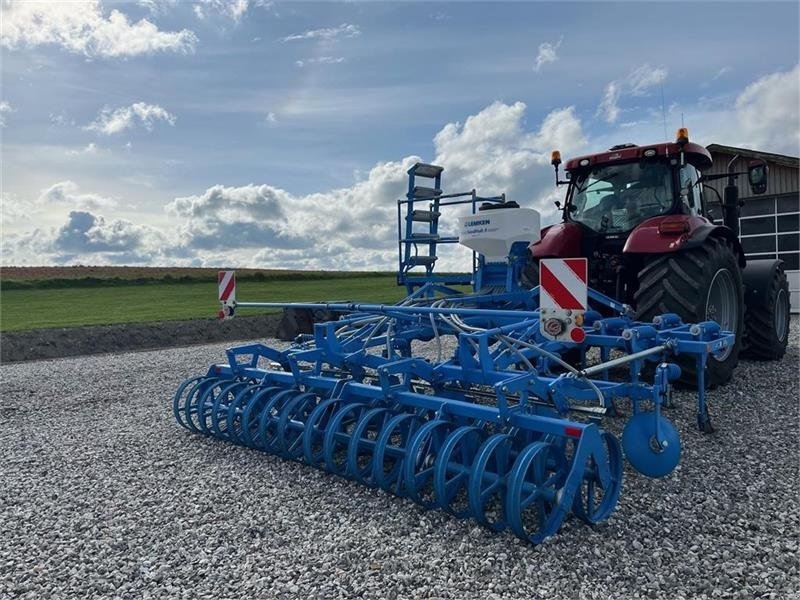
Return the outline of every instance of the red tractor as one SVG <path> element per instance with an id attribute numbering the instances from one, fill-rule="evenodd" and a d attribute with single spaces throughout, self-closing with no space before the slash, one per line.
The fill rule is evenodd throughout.
<path id="1" fill-rule="evenodd" d="M 588 257 L 590 286 L 634 308 L 641 321 L 663 313 L 677 313 L 686 323 L 713 320 L 737 335 L 735 347 L 707 362 L 706 381 L 709 387 L 728 383 L 740 356 L 774 361 L 784 355 L 788 339 L 790 310 L 788 284 L 781 260 L 746 260 L 739 238 L 739 197 L 736 178 L 747 174 L 753 194 L 763 194 L 767 188 L 768 166 L 763 162 L 750 163 L 747 173 L 733 172 L 730 166 L 727 175 L 702 175 L 713 164 L 711 154 L 703 147 L 689 141 L 686 128 L 679 129 L 676 142 L 640 146 L 625 144 L 612 147 L 609 151 L 570 159 L 565 166 L 567 181 L 559 181 L 560 154 L 553 151 L 552 162 L 556 172 L 556 185 L 568 185 L 565 202 L 555 204 L 562 212 L 562 222 L 543 229 L 541 240 L 531 245 L 523 277 L 528 285 L 538 285 L 538 260 L 553 257 Z M 695 383 L 697 373 L 693 360 L 681 362 L 683 383 Z M 722 205 L 723 225 L 715 224 L 710 205 L 713 197 Z M 720 179 L 728 179 L 722 196 L 708 182 Z"/>

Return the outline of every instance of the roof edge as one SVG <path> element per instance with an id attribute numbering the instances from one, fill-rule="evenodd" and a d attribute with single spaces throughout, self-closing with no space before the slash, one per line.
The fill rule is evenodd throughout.
<path id="1" fill-rule="evenodd" d="M 800 168 L 800 158 L 792 156 L 766 152 L 712 143 L 705 147 L 710 152 L 722 153 L 734 155 L 738 154 L 744 157 L 757 158 L 783 165 L 796 168 Z"/>

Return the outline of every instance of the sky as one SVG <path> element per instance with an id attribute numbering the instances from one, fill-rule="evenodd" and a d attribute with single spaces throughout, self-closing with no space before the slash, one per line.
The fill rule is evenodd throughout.
<path id="1" fill-rule="evenodd" d="M 797 156 L 800 150 L 799 4 L 795 2 L 586 2 L 342 2 L 272 2 L 265 0 L 175 0 L 27 2 L 0 0 L 0 129 L 1 265 L 132 265 L 338 269 L 393 269 L 396 263 L 396 199 L 404 195 L 407 169 L 420 159 L 442 165 L 444 191 L 499 194 L 540 211 L 545 224 L 557 218 L 553 204 L 565 191 L 554 189 L 550 150 L 559 149 L 564 157 L 602 150 L 620 142 L 649 143 L 670 139 L 684 122 L 693 141 L 741 146 Z M 439 268 L 462 268 L 463 252 L 444 256 Z"/>

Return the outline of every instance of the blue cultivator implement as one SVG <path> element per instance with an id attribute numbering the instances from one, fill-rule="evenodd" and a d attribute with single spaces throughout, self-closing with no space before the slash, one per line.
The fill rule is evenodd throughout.
<path id="1" fill-rule="evenodd" d="M 633 467 L 647 476 L 660 477 L 672 471 L 681 457 L 679 433 L 660 411 L 670 398 L 671 382 L 681 373 L 669 357 L 680 354 L 696 357 L 700 374 L 708 357 L 733 345 L 734 337 L 714 323 L 684 324 L 674 315 L 662 315 L 651 323 L 635 322 L 629 308 L 589 289 L 586 310 L 545 311 L 547 290 L 521 288 L 518 283 L 519 236 L 496 231 L 496 213 L 528 210 L 504 206 L 462 219 L 461 241 L 478 250 L 473 281 L 481 282 L 475 293 L 465 294 L 446 286 L 445 276 L 433 276 L 430 260 L 417 261 L 427 272 L 414 282 L 410 296 L 395 305 L 344 303 L 297 304 L 241 302 L 235 308 L 272 307 L 334 311 L 345 315 L 338 320 L 315 324 L 313 334 L 299 336 L 294 345 L 282 350 L 257 343 L 228 349 L 227 362 L 211 366 L 206 374 L 182 382 L 174 398 L 174 418 L 189 430 L 305 463 L 461 517 L 470 517 L 495 530 L 510 529 L 523 539 L 537 544 L 556 532 L 569 513 L 589 523 L 601 522 L 613 512 L 621 490 L 624 454 Z M 620 441 L 602 425 L 623 398 L 633 406 Z M 708 424 L 702 381 L 697 390 L 699 424 Z M 406 203 L 412 212 L 419 192 L 411 185 Z M 511 212 L 516 227 L 532 214 Z M 505 251 L 498 261 L 497 239 L 505 239 Z"/>

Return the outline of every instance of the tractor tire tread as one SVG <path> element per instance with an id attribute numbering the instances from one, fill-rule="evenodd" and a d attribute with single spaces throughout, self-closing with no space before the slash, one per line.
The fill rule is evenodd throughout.
<path id="1" fill-rule="evenodd" d="M 775 272 L 769 292 L 771 300 L 767 311 L 758 311 L 751 308 L 747 309 L 744 316 L 745 324 L 742 357 L 750 359 L 767 361 L 779 360 L 784 356 L 788 343 L 789 331 L 783 341 L 777 339 L 775 327 L 775 305 L 774 300 L 780 290 L 783 289 L 788 299 L 790 294 L 787 278 L 783 267 L 778 267 Z"/>
<path id="2" fill-rule="evenodd" d="M 744 306 L 741 274 L 734 249 L 721 238 L 710 237 L 700 246 L 677 253 L 655 256 L 647 262 L 638 274 L 639 286 L 634 297 L 638 320 L 649 322 L 657 315 L 665 313 L 677 313 L 685 323 L 695 323 L 707 320 L 705 313 L 706 292 L 717 269 L 727 267 L 733 276 L 738 289 L 739 313 L 736 344 L 726 361 L 716 361 L 710 356 L 706 370 L 706 386 L 711 387 L 723 385 L 729 381 L 737 364 L 742 339 Z M 683 359 L 679 357 L 675 360 L 681 367 L 682 373 L 678 383 L 683 386 L 694 387 L 697 381 L 697 368 L 694 358 Z"/>

